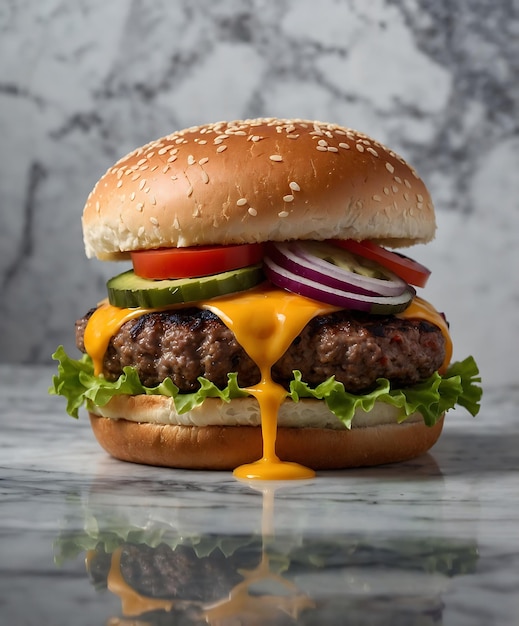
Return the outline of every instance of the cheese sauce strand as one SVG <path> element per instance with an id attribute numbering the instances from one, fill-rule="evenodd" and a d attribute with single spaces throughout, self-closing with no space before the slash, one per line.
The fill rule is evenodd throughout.
<path id="1" fill-rule="evenodd" d="M 312 318 L 338 310 L 336 307 L 317 302 L 270 286 L 263 286 L 240 294 L 240 297 L 226 296 L 201 304 L 202 308 L 206 308 L 217 314 L 224 323 L 232 330 L 238 342 L 260 369 L 261 379 L 259 384 L 246 390 L 258 400 L 260 408 L 263 443 L 263 457 L 256 462 L 239 467 L 233 472 L 238 478 L 253 479 L 274 480 L 312 477 L 315 473 L 311 470 L 300 465 L 281 461 L 275 453 L 278 411 L 287 394 L 286 390 L 272 380 L 271 371 L 272 367 L 288 349 L 290 345 Z"/>

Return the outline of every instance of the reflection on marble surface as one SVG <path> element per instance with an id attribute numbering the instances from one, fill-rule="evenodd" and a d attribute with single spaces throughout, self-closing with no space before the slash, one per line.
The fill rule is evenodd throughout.
<path id="1" fill-rule="evenodd" d="M 510 341 L 509 330 L 517 323 L 519 196 L 517 121 L 519 117 L 519 86 L 517 75 L 519 13 L 513 3 L 479 0 L 462 4 L 437 0 L 319 0 L 281 0 L 267 4 L 261 0 L 194 3 L 188 0 L 146 2 L 120 0 L 68 3 L 58 0 L 31 3 L 15 0 L 0 4 L 0 279 L 3 297 L 0 301 L 0 360 L 44 364 L 59 343 L 73 347 L 73 322 L 104 296 L 104 280 L 116 272 L 114 266 L 85 260 L 79 219 L 85 198 L 97 179 L 118 157 L 152 139 L 192 124 L 256 116 L 303 117 L 350 125 L 393 147 L 416 167 L 429 186 L 439 214 L 438 241 L 412 252 L 433 270 L 428 296 L 450 318 L 458 359 L 472 353 L 480 363 L 483 379 L 494 384 L 515 382 L 517 341 Z M 46 310 L 36 324 L 32 323 L 33 310 Z"/>
<path id="2" fill-rule="evenodd" d="M 142 619 L 147 624 L 173 623 L 178 624 L 331 624 L 340 622 L 339 616 L 346 615 L 350 624 L 442 624 L 443 594 L 449 587 L 449 579 L 475 573 L 478 559 L 477 543 L 469 538 L 452 539 L 441 535 L 441 524 L 427 537 L 370 533 L 348 526 L 342 531 L 320 534 L 317 528 L 304 526 L 275 533 L 277 507 L 284 508 L 282 489 L 270 484 L 261 487 L 261 504 L 255 503 L 256 526 L 261 518 L 261 530 L 247 533 L 247 525 L 233 532 L 219 514 L 212 520 L 211 529 L 202 531 L 189 520 L 171 522 L 170 508 L 155 507 L 139 520 L 132 505 L 124 505 L 119 493 L 114 507 L 114 495 L 94 486 L 85 501 L 71 501 L 66 524 L 54 544 L 59 566 L 72 559 L 85 558 L 90 584 L 99 592 L 109 591 L 120 599 L 120 616 Z"/>
<path id="3" fill-rule="evenodd" d="M 519 400 L 518 388 L 487 389 L 480 415 L 474 419 L 460 411 L 448 414 L 443 436 L 429 454 L 408 463 L 377 468 L 319 473 L 315 480 L 275 484 L 272 492 L 234 480 L 230 473 L 179 471 L 121 463 L 106 456 L 95 440 L 84 414 L 76 421 L 66 415 L 61 399 L 45 395 L 53 369 L 0 366 L 0 623 L 5 624 L 111 624 L 116 617 L 120 624 L 235 624 L 237 607 L 248 612 L 241 623 L 306 624 L 431 624 L 447 626 L 484 626 L 514 624 L 519 610 L 519 427 L 516 410 Z M 152 610 L 136 616 L 155 595 L 161 600 Z M 139 595 L 131 595 L 126 586 L 131 573 Z M 187 590 L 181 590 L 183 577 L 188 578 Z"/>

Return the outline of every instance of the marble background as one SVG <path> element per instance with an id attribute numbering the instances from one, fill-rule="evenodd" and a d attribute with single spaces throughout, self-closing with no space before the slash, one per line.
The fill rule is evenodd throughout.
<path id="1" fill-rule="evenodd" d="M 181 127 L 211 121 L 257 116 L 304 117 L 342 123 L 362 130 L 401 153 L 416 167 L 429 186 L 437 207 L 439 230 L 435 242 L 412 253 L 434 271 L 426 295 L 450 318 L 458 358 L 474 353 L 487 383 L 517 383 L 519 268 L 519 10 L 518 0 L 370 0 L 277 0 L 222 0 L 213 2 L 197 0 L 90 0 L 86 2 L 1 0 L 0 17 L 0 362 L 45 363 L 58 343 L 72 348 L 74 320 L 104 295 L 104 280 L 123 268 L 85 259 L 79 218 L 85 199 L 97 179 L 119 156 L 139 145 Z"/>

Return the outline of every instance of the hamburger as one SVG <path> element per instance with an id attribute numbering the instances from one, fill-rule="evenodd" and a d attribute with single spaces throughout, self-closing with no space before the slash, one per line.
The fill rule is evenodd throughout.
<path id="1" fill-rule="evenodd" d="M 382 464 L 410 459 L 428 451 L 440 436 L 445 412 L 459 404 L 476 416 L 481 394 L 479 373 L 473 357 L 451 364 L 452 346 L 447 320 L 416 292 L 425 285 L 430 271 L 395 249 L 433 240 L 436 226 L 431 196 L 417 172 L 393 151 L 360 132 L 333 124 L 269 118 L 208 124 L 179 131 L 152 142 L 123 157 L 101 177 L 88 198 L 82 218 L 86 255 L 108 261 L 131 260 L 133 267 L 108 280 L 106 299 L 76 322 L 76 343 L 83 356 L 74 360 L 60 347 L 53 356 L 60 362 L 50 392 L 65 396 L 72 416 L 85 404 L 96 439 L 113 456 L 123 460 L 178 468 L 235 469 L 241 477 L 278 478 L 309 477 L 313 470 Z"/>

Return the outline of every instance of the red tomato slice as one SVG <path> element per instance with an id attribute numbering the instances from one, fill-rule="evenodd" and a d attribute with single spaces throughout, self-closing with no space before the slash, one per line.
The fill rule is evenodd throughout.
<path id="1" fill-rule="evenodd" d="M 350 240 L 332 240 L 333 244 L 348 250 L 353 253 L 375 261 L 392 271 L 398 276 L 410 284 L 420 287 L 424 287 L 430 275 L 430 270 L 424 266 L 404 255 L 386 249 L 369 240 L 360 241 Z"/>
<path id="2" fill-rule="evenodd" d="M 131 252 L 133 267 L 136 274 L 144 278 L 160 280 L 164 279 L 189 278 L 216 274 L 254 264 L 260 262 L 263 257 L 263 244 L 243 244 L 241 245 L 213 246 L 201 246 L 181 248 L 164 248 Z"/>

